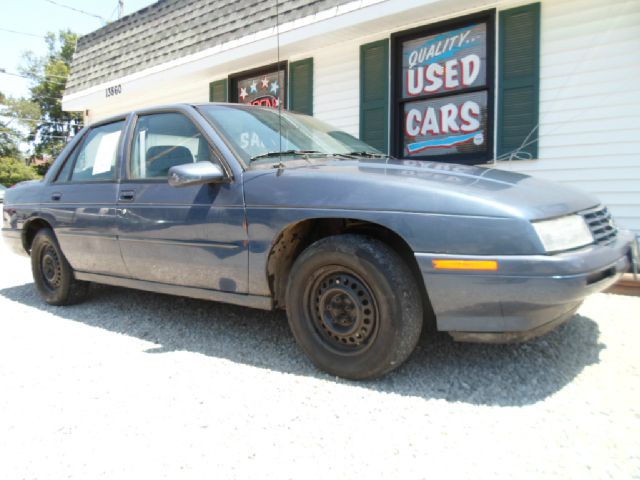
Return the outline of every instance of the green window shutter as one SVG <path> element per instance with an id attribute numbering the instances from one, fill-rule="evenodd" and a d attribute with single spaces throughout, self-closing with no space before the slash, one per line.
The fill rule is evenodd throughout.
<path id="1" fill-rule="evenodd" d="M 378 41 L 360 46 L 360 139 L 383 152 L 388 152 L 389 120 L 388 116 L 389 62 L 389 39 Z"/>
<path id="2" fill-rule="evenodd" d="M 499 71 L 497 156 L 508 154 L 526 144 L 520 151 L 519 159 L 528 153 L 533 159 L 538 157 L 539 87 L 540 51 L 540 2 L 502 11 L 499 15 Z"/>
<path id="3" fill-rule="evenodd" d="M 228 86 L 227 79 L 223 79 L 209 83 L 209 102 L 228 102 Z"/>
<path id="4" fill-rule="evenodd" d="M 313 115 L 313 58 L 306 59 L 290 63 L 289 68 L 289 109 L 296 112 Z"/>

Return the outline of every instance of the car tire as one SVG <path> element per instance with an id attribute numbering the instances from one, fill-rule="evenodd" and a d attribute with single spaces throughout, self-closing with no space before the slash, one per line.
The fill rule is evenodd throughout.
<path id="1" fill-rule="evenodd" d="M 423 322 L 423 306 L 417 282 L 412 272 L 400 255 L 383 242 L 364 235 L 344 234 L 324 238 L 307 247 L 296 260 L 290 273 L 286 294 L 287 313 L 290 327 L 297 342 L 317 367 L 331 374 L 350 379 L 359 380 L 378 377 L 401 365 L 413 351 L 419 339 Z"/>
<path id="2" fill-rule="evenodd" d="M 33 241 L 30 253 L 33 277 L 38 291 L 44 300 L 50 305 L 69 305 L 81 302 L 86 298 L 90 283 L 76 280 L 72 268 L 62 253 L 57 240 L 52 230 L 45 228 L 38 231 Z"/>

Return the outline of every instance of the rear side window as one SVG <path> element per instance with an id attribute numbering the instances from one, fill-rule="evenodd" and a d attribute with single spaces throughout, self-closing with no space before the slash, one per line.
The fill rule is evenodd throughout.
<path id="1" fill-rule="evenodd" d="M 141 116 L 136 124 L 130 169 L 130 177 L 134 179 L 163 179 L 168 177 L 168 171 L 171 167 L 199 161 L 211 161 L 213 157 L 209 144 L 193 123 L 186 117 L 179 113 L 163 113 Z"/>
<path id="2" fill-rule="evenodd" d="M 117 152 L 124 121 L 117 122 L 93 128 L 87 135 L 81 146 L 74 152 L 73 157 L 68 160 L 66 164 L 74 163 L 70 178 L 70 182 L 103 181 L 115 180 L 116 172 Z M 61 174 L 69 167 L 65 165 Z M 62 180 L 62 176 L 58 177 Z"/>

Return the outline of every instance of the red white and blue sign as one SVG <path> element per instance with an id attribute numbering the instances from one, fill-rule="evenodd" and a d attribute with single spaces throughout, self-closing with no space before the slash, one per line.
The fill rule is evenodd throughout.
<path id="1" fill-rule="evenodd" d="M 284 81 L 284 72 L 280 70 L 237 80 L 237 99 L 239 103 L 277 108 L 282 101 Z"/>

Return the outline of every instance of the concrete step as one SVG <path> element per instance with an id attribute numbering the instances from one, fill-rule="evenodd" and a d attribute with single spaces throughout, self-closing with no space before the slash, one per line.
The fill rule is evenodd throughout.
<path id="1" fill-rule="evenodd" d="M 640 274 L 636 278 L 633 273 L 628 273 L 623 275 L 619 281 L 611 287 L 604 292 L 609 293 L 624 295 L 635 296 L 640 296 Z"/>

